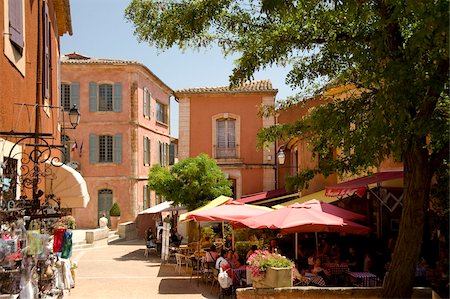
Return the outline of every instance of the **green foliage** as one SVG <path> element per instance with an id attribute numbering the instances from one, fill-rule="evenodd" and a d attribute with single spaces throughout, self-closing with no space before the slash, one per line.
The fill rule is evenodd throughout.
<path id="1" fill-rule="evenodd" d="M 201 230 L 202 238 L 208 236 L 210 241 L 213 242 L 214 242 L 216 233 L 214 231 L 211 227 L 207 226 L 206 227 L 202 227 Z"/>
<path id="2" fill-rule="evenodd" d="M 449 68 L 449 0 L 421 1 L 406 0 L 362 1 L 301 1 L 285 0 L 236 1 L 226 0 L 184 1 L 133 0 L 126 11 L 126 18 L 134 24 L 136 37 L 166 50 L 173 46 L 201 48 L 217 43 L 227 55 L 236 52 L 239 56 L 229 81 L 234 84 L 250 79 L 256 71 L 274 64 L 292 67 L 286 78 L 287 83 L 304 89 L 319 80 L 327 84 L 325 90 L 338 85 L 354 85 L 353 93 L 346 94 L 346 100 L 336 100 L 329 104 L 316 107 L 305 117 L 292 124 L 275 126 L 262 130 L 258 135 L 259 143 L 298 136 L 307 140 L 320 165 L 290 182 L 293 187 L 304 187 L 314 173 L 359 173 L 372 166 L 377 166 L 388 156 L 404 161 L 406 172 L 402 222 L 397 247 L 410 252 L 396 252 L 395 255 L 404 256 L 407 263 L 395 262 L 398 268 L 388 277 L 383 296 L 394 297 L 411 297 L 414 264 L 418 258 L 421 238 L 412 239 L 411 232 L 423 234 L 418 230 L 423 223 L 423 209 L 413 207 L 412 200 L 420 206 L 428 204 L 429 196 L 416 192 L 418 181 L 424 191 L 431 183 L 431 178 L 449 157 L 449 100 L 448 96 Z M 328 160 L 330 149 L 341 149 L 333 158 Z M 321 92 L 320 97 L 327 98 L 326 92 Z M 400 280 L 406 283 L 398 285 Z"/>
<path id="3" fill-rule="evenodd" d="M 74 217 L 70 215 L 66 216 L 65 216 L 61 219 L 67 229 L 76 229 L 76 221 Z"/>
<path id="4" fill-rule="evenodd" d="M 119 206 L 117 202 L 114 202 L 110 210 L 110 216 L 117 217 L 119 217 L 121 215 L 121 211 Z"/>
<path id="5" fill-rule="evenodd" d="M 196 157 L 186 159 L 179 162 L 169 169 L 155 164 L 150 170 L 148 184 L 151 190 L 155 190 L 157 194 L 164 196 L 168 200 L 174 201 L 176 204 L 180 204 L 191 210 L 197 208 L 205 204 L 209 201 L 221 195 L 231 196 L 232 192 L 230 187 L 231 183 L 227 180 L 214 160 L 209 158 L 206 154 L 202 154 Z"/>

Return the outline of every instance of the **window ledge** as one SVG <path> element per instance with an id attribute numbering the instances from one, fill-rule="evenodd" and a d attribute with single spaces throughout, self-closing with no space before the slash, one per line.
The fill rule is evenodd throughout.
<path id="1" fill-rule="evenodd" d="M 230 164 L 243 163 L 243 160 L 239 158 L 215 158 L 218 163 L 225 164 Z"/>
<path id="2" fill-rule="evenodd" d="M 164 127 L 168 128 L 168 124 L 165 123 L 160 121 L 156 120 L 156 124 Z"/>

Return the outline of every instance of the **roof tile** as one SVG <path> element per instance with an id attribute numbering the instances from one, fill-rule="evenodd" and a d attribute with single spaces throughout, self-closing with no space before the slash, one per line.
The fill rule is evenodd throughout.
<path id="1" fill-rule="evenodd" d="M 174 90 L 176 94 L 184 94 L 207 93 L 225 93 L 248 92 L 277 92 L 278 90 L 273 88 L 270 80 L 259 80 L 257 81 L 248 81 L 241 84 L 237 86 L 230 87 L 230 86 L 204 87 L 190 88 Z"/>

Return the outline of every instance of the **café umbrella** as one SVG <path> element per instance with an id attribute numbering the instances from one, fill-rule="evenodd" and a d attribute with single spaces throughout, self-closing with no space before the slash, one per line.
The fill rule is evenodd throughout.
<path id="1" fill-rule="evenodd" d="M 297 233 L 322 232 L 329 232 L 344 233 L 360 235 L 365 235 L 370 232 L 370 228 L 353 222 L 337 215 L 330 214 L 318 208 L 317 203 L 303 204 L 296 203 L 281 209 L 275 210 L 256 216 L 237 221 L 236 225 L 242 227 L 247 227 L 257 229 L 267 228 L 272 229 L 280 229 L 283 234 Z M 317 247 L 317 233 L 316 235 L 316 249 Z"/>

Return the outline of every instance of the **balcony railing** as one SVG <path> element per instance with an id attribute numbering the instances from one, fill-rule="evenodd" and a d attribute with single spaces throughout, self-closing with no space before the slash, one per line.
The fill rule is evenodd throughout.
<path id="1" fill-rule="evenodd" d="M 218 159 L 224 159 L 237 158 L 237 148 L 235 147 L 216 147 L 215 150 L 215 158 Z"/>

